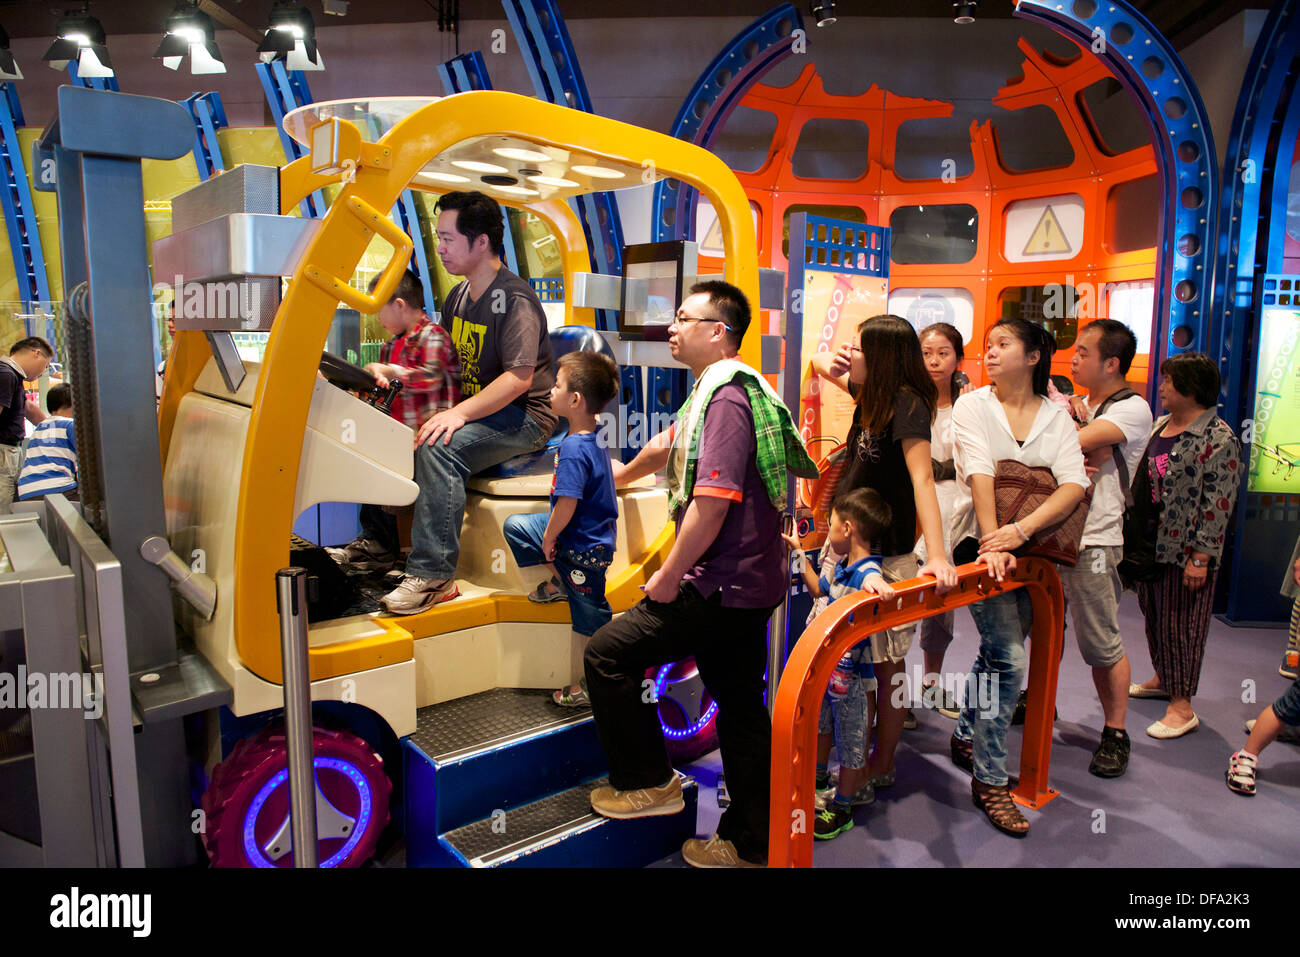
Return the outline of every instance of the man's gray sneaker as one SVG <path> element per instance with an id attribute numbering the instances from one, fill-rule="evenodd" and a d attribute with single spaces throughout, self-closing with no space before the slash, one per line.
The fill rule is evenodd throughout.
<path id="1" fill-rule="evenodd" d="M 443 580 L 407 575 L 397 587 L 381 599 L 383 605 L 390 614 L 411 615 L 425 610 L 438 603 L 457 597 L 458 589 L 454 580 Z"/>
<path id="2" fill-rule="evenodd" d="M 326 552 L 336 563 L 358 571 L 372 572 L 389 571 L 397 560 L 397 556 L 387 551 L 377 542 L 364 538 L 358 538 L 346 546 L 326 548 Z"/>

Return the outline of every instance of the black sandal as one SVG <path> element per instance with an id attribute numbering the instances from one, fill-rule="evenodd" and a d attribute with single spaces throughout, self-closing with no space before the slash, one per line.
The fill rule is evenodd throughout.
<path id="1" fill-rule="evenodd" d="M 1028 834 L 1030 826 L 1013 801 L 1007 785 L 999 786 L 989 785 L 972 778 L 972 794 L 974 805 L 984 811 L 992 824 L 1000 831 L 1014 837 L 1023 837 Z"/>

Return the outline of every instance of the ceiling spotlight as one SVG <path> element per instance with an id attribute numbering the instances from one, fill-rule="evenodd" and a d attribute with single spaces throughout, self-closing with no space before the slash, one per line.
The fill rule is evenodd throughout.
<path id="1" fill-rule="evenodd" d="M 214 38 L 214 28 L 208 15 L 198 10 L 195 3 L 179 0 L 168 19 L 163 40 L 153 57 L 162 59 L 164 67 L 177 71 L 186 53 L 190 55 L 191 72 L 195 75 L 225 73 L 226 68 Z"/>
<path id="2" fill-rule="evenodd" d="M 818 28 L 836 23 L 835 8 L 835 4 L 834 0 L 811 0 L 811 10 L 812 16 L 816 19 Z"/>
<path id="3" fill-rule="evenodd" d="M 10 42 L 7 33 L 0 26 L 0 79 L 11 80 L 22 79 L 23 75 L 16 63 L 15 59 L 10 49 Z"/>
<path id="4" fill-rule="evenodd" d="M 318 50 L 315 37 L 314 22 L 310 11 L 297 5 L 291 0 L 278 0 L 269 15 L 269 25 L 264 38 L 257 48 L 262 61 L 268 63 L 278 60 L 284 61 L 287 70 L 324 71 L 323 59 Z"/>
<path id="5" fill-rule="evenodd" d="M 60 21 L 57 31 L 57 38 L 42 57 L 55 70 L 64 70 L 70 61 L 76 60 L 79 77 L 106 78 L 114 76 L 106 43 L 106 35 L 100 23 L 96 18 L 86 15 L 86 7 L 78 14 L 65 14 Z"/>
<path id="6" fill-rule="evenodd" d="M 965 0 L 965 2 L 953 2 L 954 14 L 954 22 L 958 24 L 968 24 L 974 22 L 978 0 Z"/>

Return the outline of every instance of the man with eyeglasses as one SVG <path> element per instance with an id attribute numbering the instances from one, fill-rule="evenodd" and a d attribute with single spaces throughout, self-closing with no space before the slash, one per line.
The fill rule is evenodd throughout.
<path id="1" fill-rule="evenodd" d="M 718 706 L 717 728 L 731 802 L 710 841 L 687 840 L 682 856 L 695 867 L 762 866 L 767 857 L 771 728 L 764 698 L 768 620 L 789 586 L 787 555 L 780 534 L 788 470 L 814 478 L 818 472 L 800 441 L 789 411 L 757 372 L 736 358 L 751 317 L 745 294 L 728 283 L 713 281 L 694 285 L 668 330 L 671 354 L 693 371 L 697 381 L 673 428 L 653 438 L 630 464 L 614 463 L 615 483 L 624 485 L 665 468 L 677 526 L 675 544 L 663 565 L 644 584 L 645 600 L 595 633 L 585 654 L 585 674 L 598 732 L 610 765 L 610 785 L 593 791 L 590 803 L 599 814 L 617 819 L 672 814 L 685 809 L 681 786 L 667 756 L 655 702 L 643 694 L 646 669 L 694 655 L 703 683 Z"/>

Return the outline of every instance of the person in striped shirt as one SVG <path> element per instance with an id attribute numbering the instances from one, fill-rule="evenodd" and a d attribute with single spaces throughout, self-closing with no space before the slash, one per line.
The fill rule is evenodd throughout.
<path id="1" fill-rule="evenodd" d="M 37 499 L 49 494 L 62 493 L 73 501 L 78 501 L 77 460 L 71 386 L 65 383 L 52 387 L 47 393 L 47 405 L 51 416 L 37 426 L 28 440 L 24 459 L 17 483 L 17 498 L 21 501 Z"/>

